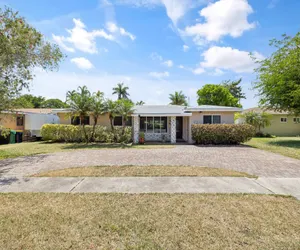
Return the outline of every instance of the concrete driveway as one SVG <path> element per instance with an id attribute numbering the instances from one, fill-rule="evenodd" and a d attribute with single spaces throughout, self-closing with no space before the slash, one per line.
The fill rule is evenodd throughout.
<path id="1" fill-rule="evenodd" d="M 293 178 L 300 177 L 300 160 L 290 158 L 276 154 L 244 146 L 228 147 L 200 147 L 192 145 L 179 145 L 172 148 L 144 149 L 111 149 L 89 150 L 79 150 L 27 157 L 22 157 L 14 159 L 9 159 L 0 161 L 0 176 L 25 176 L 44 171 L 74 167 L 105 165 L 186 165 L 204 167 L 210 167 L 230 169 L 256 175 L 260 177 L 264 177 Z"/>

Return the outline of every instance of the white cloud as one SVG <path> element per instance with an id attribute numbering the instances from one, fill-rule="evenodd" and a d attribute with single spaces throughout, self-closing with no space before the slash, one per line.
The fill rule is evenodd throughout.
<path id="1" fill-rule="evenodd" d="M 120 27 L 118 27 L 116 23 L 112 22 L 107 22 L 106 25 L 106 27 L 109 32 L 118 34 L 122 36 L 126 36 L 130 38 L 133 41 L 137 38 L 132 34 L 129 32 L 127 32 L 124 28 Z"/>
<path id="2" fill-rule="evenodd" d="M 180 19 L 184 17 L 187 12 L 191 9 L 196 7 L 208 1 L 209 0 L 118 0 L 117 3 L 122 4 L 127 4 L 132 5 L 138 7 L 143 7 L 152 8 L 158 6 L 164 6 L 166 10 L 166 12 L 168 16 L 172 21 L 175 26 Z"/>
<path id="3" fill-rule="evenodd" d="M 182 65 L 179 65 L 178 68 L 182 69 L 186 68 Z"/>
<path id="4" fill-rule="evenodd" d="M 163 61 L 163 57 L 157 53 L 156 52 L 152 52 L 154 53 L 151 53 L 150 58 L 155 61 L 156 60 Z"/>
<path id="5" fill-rule="evenodd" d="M 185 45 L 183 45 L 183 51 L 186 52 L 189 50 L 189 46 Z"/>
<path id="6" fill-rule="evenodd" d="M 268 6 L 269 9 L 275 8 L 276 6 L 279 2 L 279 0 L 271 0 Z"/>
<path id="7" fill-rule="evenodd" d="M 205 19 L 205 22 L 195 24 L 195 25 L 186 27 L 185 30 L 186 35 L 193 36 L 195 37 L 195 42 L 199 42 L 204 38 L 208 41 L 219 41 L 221 37 L 229 35 L 235 38 L 241 36 L 245 30 L 246 31 L 255 28 L 256 24 L 254 23 L 249 23 L 247 19 L 249 14 L 253 13 L 253 9 L 249 4 L 247 0 L 220 0 L 210 4 L 199 12 L 200 16 Z"/>
<path id="8" fill-rule="evenodd" d="M 75 52 L 75 49 L 71 47 L 69 47 L 66 45 L 65 45 L 64 41 L 64 37 L 57 36 L 53 34 L 52 33 L 52 37 L 55 42 L 61 47 L 65 50 L 69 52 Z"/>
<path id="9" fill-rule="evenodd" d="M 201 67 L 199 67 L 197 68 L 192 71 L 195 75 L 199 75 L 204 73 L 205 71 L 205 69 Z"/>
<path id="10" fill-rule="evenodd" d="M 92 63 L 87 59 L 83 57 L 80 57 L 76 58 L 72 58 L 70 61 L 75 64 L 76 64 L 77 67 L 84 70 L 88 70 L 94 67 Z"/>
<path id="11" fill-rule="evenodd" d="M 165 71 L 167 72 L 151 72 L 148 74 L 152 77 L 160 79 L 165 78 L 170 76 L 169 72 Z"/>
<path id="12" fill-rule="evenodd" d="M 165 60 L 162 64 L 167 67 L 173 67 L 173 61 L 171 60 L 167 60 L 166 62 Z"/>
<path id="13" fill-rule="evenodd" d="M 68 37 L 62 36 L 57 36 L 53 34 L 52 35 L 53 39 L 57 42 L 58 42 L 60 46 L 68 51 L 74 50 L 65 44 L 67 43 L 73 46 L 77 49 L 81 51 L 93 54 L 98 52 L 95 39 L 98 37 L 100 37 L 111 41 L 115 40 L 114 36 L 113 36 L 102 29 L 96 30 L 94 30 L 90 32 L 86 30 L 86 26 L 85 25 L 80 19 L 75 19 L 74 17 L 73 21 L 75 25 L 73 29 L 66 31 L 70 34 L 69 35 Z"/>
<path id="14" fill-rule="evenodd" d="M 211 75 L 216 76 L 220 76 L 226 73 L 222 70 L 217 68 L 211 73 Z"/>
<path id="15" fill-rule="evenodd" d="M 203 68 L 214 68 L 224 70 L 230 70 L 239 73 L 248 72 L 252 72 L 255 67 L 255 61 L 250 57 L 249 52 L 231 48 L 232 47 L 223 47 L 213 46 L 203 53 L 204 61 L 199 65 Z M 257 52 L 253 52 L 254 56 L 259 59 L 264 59 L 263 55 L 262 55 Z"/>

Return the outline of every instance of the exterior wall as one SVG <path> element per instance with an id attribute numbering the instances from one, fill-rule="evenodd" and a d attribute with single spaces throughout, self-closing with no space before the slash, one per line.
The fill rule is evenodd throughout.
<path id="1" fill-rule="evenodd" d="M 60 119 L 60 124 L 71 124 L 71 114 L 69 113 L 57 113 Z M 101 115 L 98 119 L 97 125 L 105 126 L 110 127 L 110 123 L 109 116 L 108 114 L 103 114 L 105 115 Z M 94 123 L 93 117 L 90 114 L 90 125 L 93 125 Z"/>
<path id="2" fill-rule="evenodd" d="M 6 128 L 8 128 L 14 130 L 24 130 L 24 126 L 17 126 L 17 122 L 16 119 L 17 115 L 11 114 L 0 114 L 0 125 L 1 125 Z M 25 121 L 24 119 L 24 123 L 25 125 Z M 26 119 L 26 118 L 27 117 L 23 118 Z"/>
<path id="3" fill-rule="evenodd" d="M 235 112 L 199 112 L 193 112 L 191 118 L 192 124 L 203 124 L 203 116 L 206 115 L 221 115 L 221 124 L 234 124 L 234 116 Z"/>
<path id="4" fill-rule="evenodd" d="M 221 124 L 234 124 L 234 116 L 235 112 L 196 112 L 192 112 L 192 116 L 190 118 L 189 116 L 188 129 L 189 133 L 188 138 L 188 142 L 190 143 L 194 143 L 194 141 L 192 139 L 192 133 L 191 128 L 192 124 L 203 124 L 203 116 L 206 115 L 221 115 Z"/>
<path id="5" fill-rule="evenodd" d="M 296 116 L 284 115 L 277 115 L 277 114 L 272 116 L 272 122 L 271 126 L 263 129 L 261 130 L 265 133 L 267 133 L 278 136 L 295 136 L 300 135 L 300 123 L 294 123 L 293 118 Z M 287 118 L 287 123 L 281 123 L 281 118 Z"/>

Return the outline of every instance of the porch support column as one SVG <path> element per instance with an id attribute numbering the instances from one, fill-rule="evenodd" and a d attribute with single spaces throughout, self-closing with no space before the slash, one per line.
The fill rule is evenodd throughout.
<path id="1" fill-rule="evenodd" d="M 133 142 L 136 144 L 140 143 L 139 142 L 139 120 L 140 120 L 139 116 L 134 116 L 133 119 L 134 123 L 133 121 Z"/>
<path id="2" fill-rule="evenodd" d="M 172 116 L 171 119 L 171 143 L 174 144 L 176 143 L 176 117 Z"/>

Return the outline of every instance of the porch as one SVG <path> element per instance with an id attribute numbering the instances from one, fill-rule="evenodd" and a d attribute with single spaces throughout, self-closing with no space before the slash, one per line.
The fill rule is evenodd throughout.
<path id="1" fill-rule="evenodd" d="M 191 114 L 187 113 L 179 116 L 169 115 L 164 114 L 163 116 L 157 115 L 141 115 L 133 116 L 133 139 L 134 143 L 139 143 L 140 133 L 144 133 L 146 142 L 152 142 L 159 143 L 157 142 L 166 143 L 173 143 L 171 144 L 180 143 L 184 143 L 189 141 L 190 135 L 190 118 Z"/>

